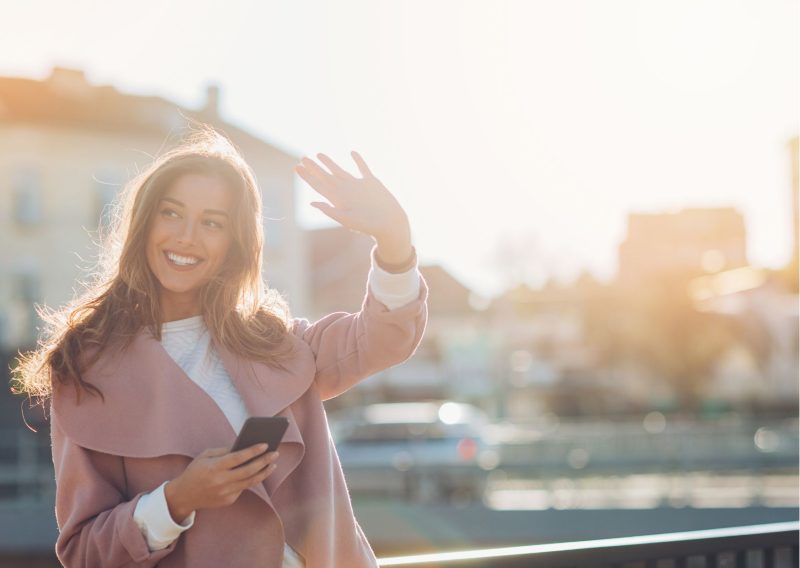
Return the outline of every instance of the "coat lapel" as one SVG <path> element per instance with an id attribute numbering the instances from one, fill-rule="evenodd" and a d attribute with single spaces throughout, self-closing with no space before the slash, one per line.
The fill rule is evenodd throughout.
<path id="1" fill-rule="evenodd" d="M 313 355 L 302 340 L 290 335 L 300 355 L 292 359 L 286 371 L 279 369 L 273 369 L 262 363 L 247 361 L 236 356 L 215 340 L 214 346 L 241 396 L 250 416 L 283 416 L 288 419 L 289 425 L 278 448 L 280 455 L 275 472 L 264 482 L 271 494 L 299 464 L 305 454 L 305 445 L 295 416 L 291 409 L 290 405 L 307 391 L 314 379 L 316 368 Z"/>
<path id="2" fill-rule="evenodd" d="M 231 447 L 237 434 L 216 402 L 177 365 L 158 341 L 147 330 L 141 330 L 124 352 L 104 354 L 84 377 L 103 392 L 105 403 L 97 396 L 82 393 L 79 405 L 73 387 L 58 386 L 54 389 L 51 408 L 58 425 L 74 443 L 92 450 L 126 457 L 149 458 L 172 454 L 195 458 L 209 447 Z M 241 359 L 214 341 L 214 346 L 239 393 L 250 416 L 287 416 L 289 427 L 279 447 L 280 456 L 276 471 L 262 484 L 250 489 L 271 506 L 267 490 L 272 493 L 300 463 L 304 454 L 304 442 L 290 405 L 307 391 L 314 379 L 315 367 L 313 355 L 298 338 L 290 335 L 300 354 L 290 360 L 286 371 Z"/>

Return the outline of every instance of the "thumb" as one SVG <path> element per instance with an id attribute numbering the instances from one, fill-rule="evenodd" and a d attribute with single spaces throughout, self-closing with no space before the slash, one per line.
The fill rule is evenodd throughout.
<path id="1" fill-rule="evenodd" d="M 341 224 L 345 225 L 344 221 L 344 217 L 335 208 L 328 204 L 323 202 L 311 202 L 310 205 L 323 212 L 324 214 L 333 219 Z"/>

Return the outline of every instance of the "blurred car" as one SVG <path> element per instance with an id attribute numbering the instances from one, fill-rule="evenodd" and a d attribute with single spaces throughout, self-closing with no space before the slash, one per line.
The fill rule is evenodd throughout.
<path id="1" fill-rule="evenodd" d="M 375 403 L 348 413 L 330 417 L 332 433 L 350 492 L 354 494 L 379 494 L 401 496 L 408 500 L 426 502 L 445 499 L 452 501 L 479 500 L 483 497 L 489 472 L 498 466 L 499 453 L 494 445 L 487 441 L 483 433 L 488 421 L 485 413 L 471 405 L 452 402 Z"/>

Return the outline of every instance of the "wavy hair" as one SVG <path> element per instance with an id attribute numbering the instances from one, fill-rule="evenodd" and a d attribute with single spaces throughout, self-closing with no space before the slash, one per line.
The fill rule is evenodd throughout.
<path id="1" fill-rule="evenodd" d="M 218 177 L 233 194 L 231 247 L 220 270 L 200 291 L 202 315 L 209 332 L 225 347 L 242 357 L 285 370 L 284 362 L 293 352 L 291 342 L 284 340 L 289 332 L 291 316 L 287 303 L 277 291 L 268 287 L 261 276 L 263 240 L 261 197 L 252 171 L 230 141 L 209 126 L 202 125 L 181 144 L 157 158 L 149 167 L 126 185 L 117 204 L 112 227 L 102 240 L 98 265 L 83 285 L 84 291 L 58 311 L 37 305 L 37 310 L 45 325 L 35 350 L 19 356 L 16 368 L 12 370 L 12 392 L 42 399 L 49 397 L 56 386 L 74 385 L 78 401 L 83 390 L 105 399 L 100 390 L 83 376 L 107 349 L 125 349 L 143 327 L 160 340 L 161 330 L 158 282 L 147 262 L 145 245 L 151 224 L 161 197 L 180 176 L 191 173 Z"/>

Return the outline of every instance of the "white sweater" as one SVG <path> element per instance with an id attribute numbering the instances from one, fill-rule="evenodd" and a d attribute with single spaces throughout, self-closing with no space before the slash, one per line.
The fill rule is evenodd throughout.
<path id="1" fill-rule="evenodd" d="M 201 316 L 163 323 L 162 328 L 162 343 L 165 349 L 187 375 L 209 394 L 220 407 L 235 431 L 239 432 L 248 415 L 243 402 L 217 354 L 212 347 L 209 335 Z M 134 512 L 134 520 L 144 535 L 151 551 L 166 548 L 184 532 L 193 526 L 195 515 L 194 511 L 179 524 L 174 522 L 169 512 L 164 492 L 165 483 L 141 497 Z M 420 277 L 417 266 L 401 274 L 388 273 L 379 267 L 371 254 L 372 262 L 368 278 L 368 284 L 374 296 L 391 310 L 405 305 L 418 297 L 420 286 Z M 282 568 L 304 568 L 303 559 L 286 543 Z"/>

